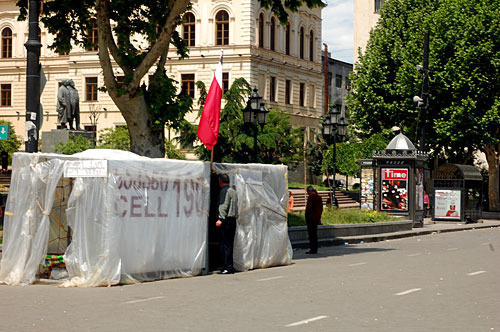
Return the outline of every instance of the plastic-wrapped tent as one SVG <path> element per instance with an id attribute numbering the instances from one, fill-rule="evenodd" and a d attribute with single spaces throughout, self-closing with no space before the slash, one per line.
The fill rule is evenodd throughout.
<path id="1" fill-rule="evenodd" d="M 238 207 L 239 215 L 235 237 L 233 258 L 235 268 L 240 271 L 245 271 L 251 269 L 290 264 L 293 252 L 288 236 L 287 220 L 288 198 L 287 167 L 282 165 L 238 164 L 214 164 L 214 171 L 219 174 L 225 173 L 231 176 L 231 184 L 236 190 L 238 197 Z"/>
<path id="2" fill-rule="evenodd" d="M 64 286 L 101 286 L 187 276 L 198 275 L 207 267 L 207 248 L 210 189 L 210 167 L 208 163 L 144 158 L 128 152 L 108 150 L 90 150 L 73 156 L 14 153 L 12 179 L 4 223 L 3 257 L 0 266 L 0 282 L 12 285 L 25 285 L 33 283 L 47 252 L 62 251 L 69 277 Z M 236 268 L 243 270 L 291 263 L 292 253 L 287 233 L 286 216 L 287 197 L 286 166 L 214 164 L 216 172 L 226 172 L 231 175 L 239 197 L 240 217 L 238 221 L 234 255 Z M 71 243 L 66 249 L 66 234 L 71 227 Z M 97 165 L 100 171 L 93 170 Z"/>

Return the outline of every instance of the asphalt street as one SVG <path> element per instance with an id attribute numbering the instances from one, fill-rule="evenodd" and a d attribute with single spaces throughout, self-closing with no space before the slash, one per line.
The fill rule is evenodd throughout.
<path id="1" fill-rule="evenodd" d="M 383 242 L 320 248 L 320 254 L 313 257 L 305 254 L 305 250 L 295 250 L 293 265 L 228 275 L 213 275 L 107 288 L 59 288 L 53 285 L 35 285 L 23 287 L 0 286 L 0 331 L 468 331 L 500 331 L 500 228 L 421 236 Z"/>

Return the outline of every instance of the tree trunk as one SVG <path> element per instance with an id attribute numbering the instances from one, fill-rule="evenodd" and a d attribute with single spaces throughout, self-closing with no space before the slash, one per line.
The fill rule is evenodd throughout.
<path id="1" fill-rule="evenodd" d="M 142 95 L 131 97 L 127 95 L 124 95 L 116 98 L 115 102 L 125 119 L 128 128 L 130 139 L 130 151 L 140 155 L 153 158 L 163 158 L 165 154 L 164 137 L 164 129 L 162 126 L 158 127 L 149 111 L 145 100 Z"/>
<path id="2" fill-rule="evenodd" d="M 500 164 L 500 144 L 496 145 L 485 146 L 485 150 L 488 164 L 489 182 L 488 192 L 489 202 L 489 207 L 490 211 L 500 211 L 500 186 L 499 182 Z"/>

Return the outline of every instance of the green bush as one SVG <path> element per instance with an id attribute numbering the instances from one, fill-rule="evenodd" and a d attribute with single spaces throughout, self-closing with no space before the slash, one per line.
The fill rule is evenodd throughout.
<path id="1" fill-rule="evenodd" d="M 347 224 L 369 223 L 380 222 L 384 222 L 401 220 L 386 213 L 375 211 L 366 211 L 358 209 L 325 208 L 323 211 L 322 220 L 322 225 Z M 288 220 L 289 226 L 305 226 L 305 212 L 301 212 L 297 213 L 288 213 Z"/>
<path id="2" fill-rule="evenodd" d="M 293 189 L 305 189 L 307 186 L 312 185 L 316 190 L 323 191 L 327 191 L 331 190 L 331 187 L 327 187 L 322 185 L 316 185 L 310 184 L 304 185 L 303 183 L 295 182 L 289 182 L 288 184 L 288 188 Z"/>
<path id="3" fill-rule="evenodd" d="M 8 152 L 9 156 L 9 164 L 11 164 L 12 160 L 12 154 L 18 150 L 22 143 L 22 142 L 18 135 L 16 135 L 15 130 L 11 122 L 9 121 L 4 120 L 0 119 L 0 125 L 8 125 L 9 127 L 10 132 L 9 139 L 7 140 L 0 140 L 0 151 L 4 151 Z"/>
<path id="4" fill-rule="evenodd" d="M 69 155 L 80 152 L 90 149 L 94 149 L 95 147 L 92 140 L 80 135 L 72 135 L 70 134 L 68 142 L 64 143 L 60 143 L 55 146 L 55 151 L 62 154 Z"/>

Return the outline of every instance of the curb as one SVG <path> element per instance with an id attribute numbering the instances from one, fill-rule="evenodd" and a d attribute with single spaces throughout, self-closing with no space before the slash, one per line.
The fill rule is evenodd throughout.
<path id="1" fill-rule="evenodd" d="M 496 223 L 494 224 L 475 224 L 474 227 L 470 226 L 466 226 L 454 228 L 436 229 L 425 229 L 419 228 L 408 231 L 404 231 L 388 233 L 384 233 L 369 235 L 351 236 L 331 238 L 318 239 L 319 246 L 335 246 L 349 244 L 355 244 L 373 242 L 379 242 L 389 240 L 425 235 L 454 232 L 490 228 L 500 227 L 500 223 Z M 291 242 L 293 249 L 305 249 L 309 248 L 309 240 L 304 241 L 295 241 Z"/>

